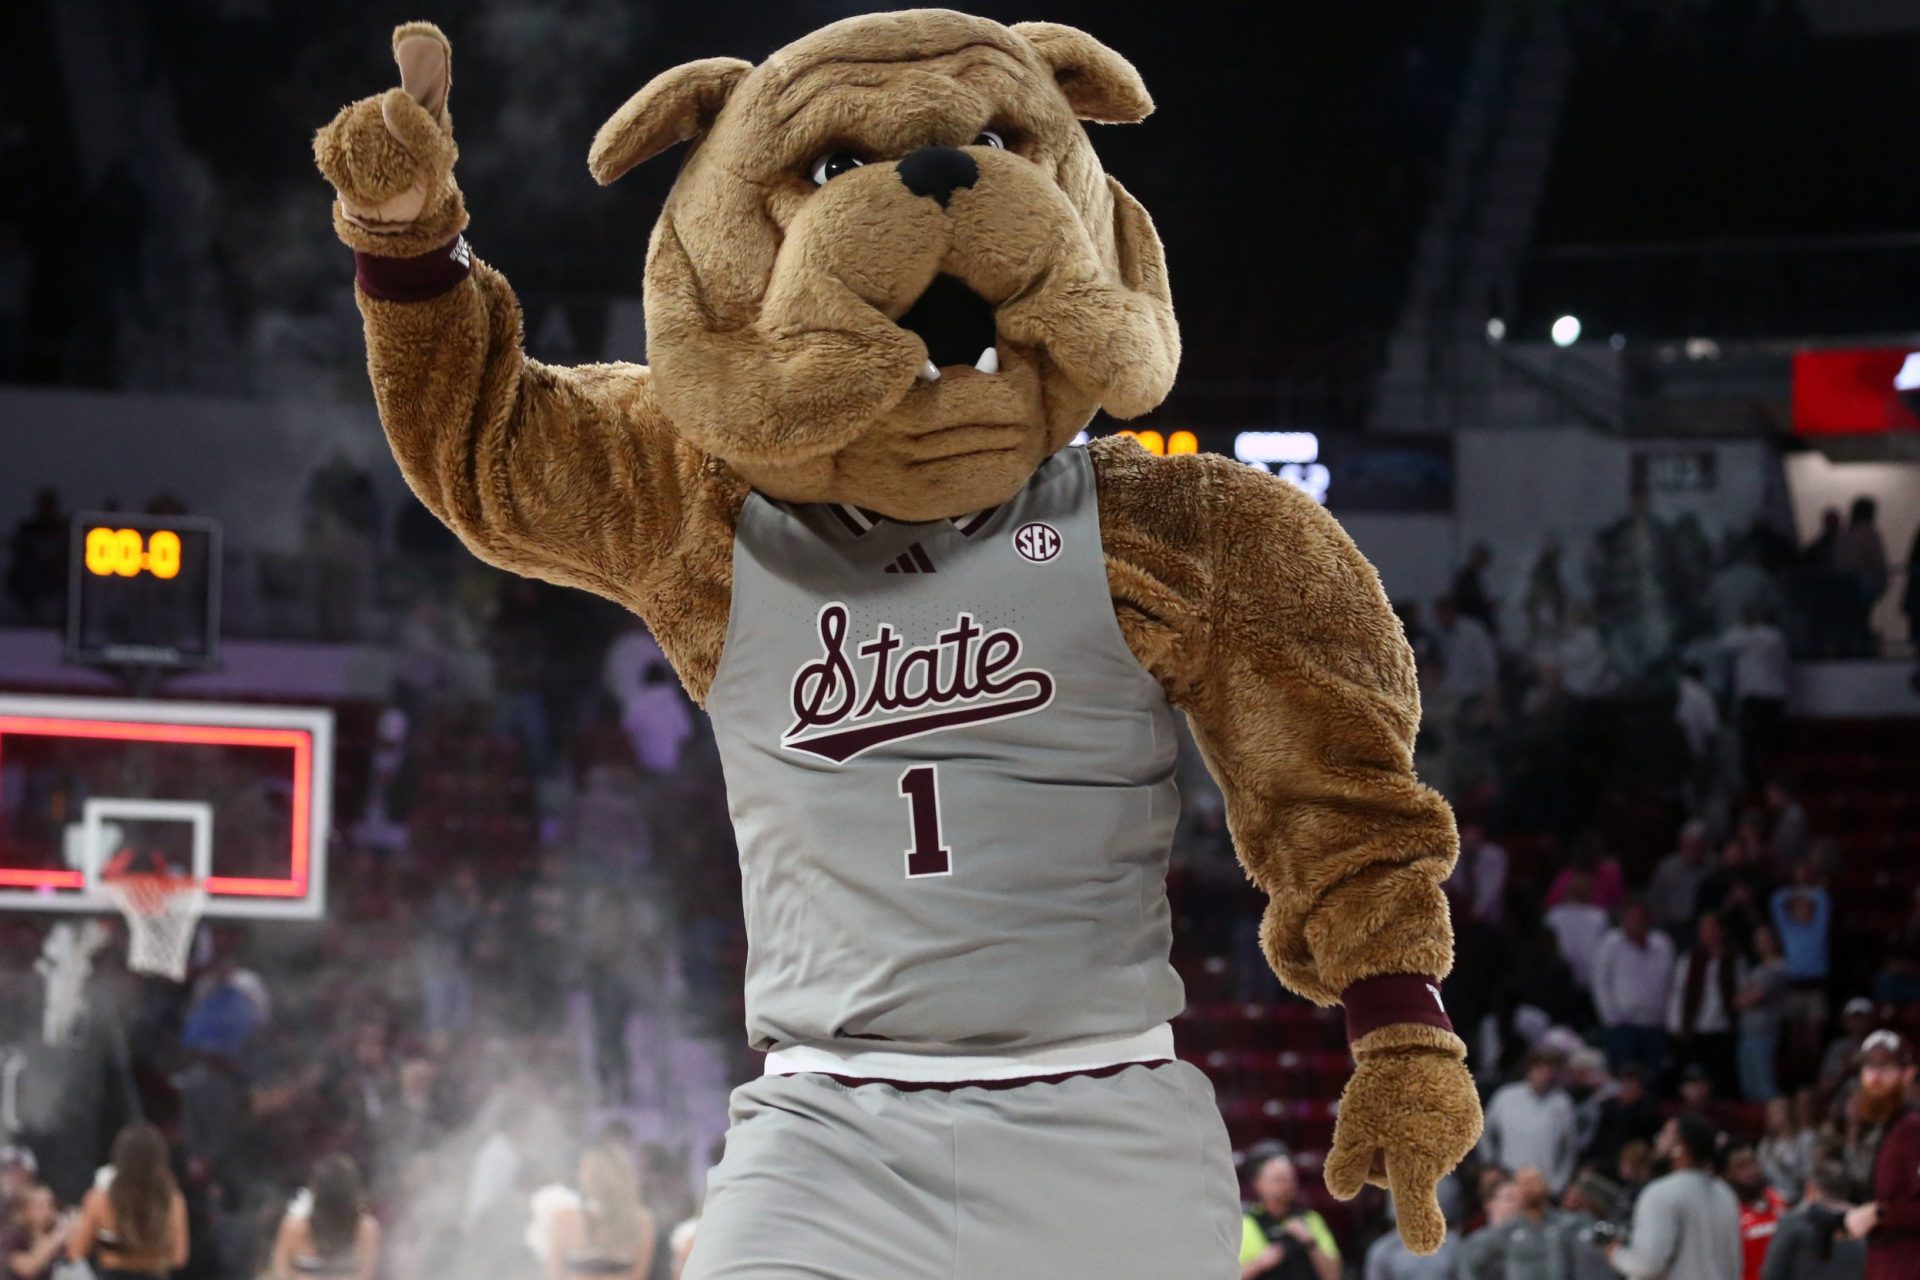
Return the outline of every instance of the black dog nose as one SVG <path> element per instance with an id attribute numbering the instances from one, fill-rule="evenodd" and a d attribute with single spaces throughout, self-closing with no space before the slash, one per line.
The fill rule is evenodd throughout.
<path id="1" fill-rule="evenodd" d="M 897 168 L 904 185 L 916 195 L 933 197 L 945 209 L 954 190 L 970 187 L 978 180 L 978 169 L 974 160 L 961 149 L 930 145 L 908 155 L 899 162 Z"/>

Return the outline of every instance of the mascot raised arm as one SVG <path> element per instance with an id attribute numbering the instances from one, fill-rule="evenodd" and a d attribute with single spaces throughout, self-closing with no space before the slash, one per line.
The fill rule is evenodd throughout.
<path id="1" fill-rule="evenodd" d="M 549 367 L 525 356 L 520 308 L 506 280 L 470 250 L 449 106 L 451 47 L 436 26 L 412 22 L 393 33 L 402 85 L 344 108 L 316 137 L 316 159 L 336 190 L 335 230 L 355 252 L 371 379 L 393 452 L 417 496 L 487 563 L 608 596 L 642 617 L 716 730 L 741 857 L 748 938 L 746 1028 L 766 1073 L 738 1090 L 687 1274 L 692 1280 L 1101 1278 L 1226 1280 L 1239 1274 L 1241 1230 L 1229 1144 L 1206 1077 L 1176 1056 L 1170 1022 L 1183 1008 L 1164 881 L 1177 812 L 1175 707 L 1184 713 L 1222 792 L 1239 857 L 1268 898 L 1260 940 L 1282 982 L 1318 1005 L 1344 1004 L 1353 1060 L 1324 1177 L 1340 1198 L 1371 1182 L 1394 1189 L 1405 1242 L 1430 1253 L 1445 1235 L 1435 1185 L 1477 1140 L 1480 1104 L 1437 992 L 1453 951 L 1444 880 L 1458 851 L 1451 811 L 1410 765 L 1420 708 L 1411 652 L 1372 567 L 1315 500 L 1275 477 L 1220 456 L 1153 457 L 1127 438 L 1071 445 L 1097 410 L 1132 418 L 1159 405 L 1173 383 L 1180 347 L 1161 248 L 1147 211 L 1101 168 L 1082 122 L 1140 122 L 1153 105 L 1134 66 L 1081 30 L 918 9 L 836 21 L 758 63 L 718 57 L 665 70 L 618 109 L 594 138 L 587 163 L 602 184 L 680 145 L 679 173 L 651 234 L 644 273 L 648 362 Z"/>

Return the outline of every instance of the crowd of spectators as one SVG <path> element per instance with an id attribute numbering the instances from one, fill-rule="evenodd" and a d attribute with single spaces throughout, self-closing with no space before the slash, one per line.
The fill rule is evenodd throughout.
<path id="1" fill-rule="evenodd" d="M 40 1242 L 83 1197 L 119 1122 L 148 1117 L 164 1136 L 191 1222 L 180 1277 L 283 1276 L 312 1241 L 298 1212 L 347 1161 L 381 1230 L 379 1275 L 534 1276 L 548 1253 L 580 1243 L 582 1209 L 535 1195 L 574 1183 L 589 1165 L 600 1188 L 632 1185 L 633 1210 L 616 1224 L 633 1280 L 663 1278 L 686 1247 L 697 1182 L 724 1123 L 725 1090 L 746 1071 L 739 1033 L 741 964 L 737 869 L 710 742 L 656 645 L 624 613 L 582 595 L 508 577 L 463 558 L 402 616 L 393 639 L 395 688 L 380 704 L 343 703 L 328 916 L 323 927 L 222 921 L 202 927 L 185 984 L 126 972 L 123 941 L 97 956 L 74 1044 L 41 1048 L 34 960 L 45 929 L 14 920 L 0 934 L 8 993 L 0 1055 L 26 1064 L 18 1080 L 29 1116 L 5 1159 L 32 1181 L 4 1197 L 0 1233 Z M 16 536 L 13 584 L 58 583 L 65 540 L 56 496 Z M 61 1110 L 62 1075 L 98 1071 L 116 1082 L 79 1118 Z M 352 475 L 339 468 L 330 492 L 351 500 Z M 100 1046 L 104 1027 L 124 1034 L 124 1054 Z"/>

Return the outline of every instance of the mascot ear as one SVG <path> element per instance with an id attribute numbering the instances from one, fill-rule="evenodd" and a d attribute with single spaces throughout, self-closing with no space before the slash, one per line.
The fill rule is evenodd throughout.
<path id="1" fill-rule="evenodd" d="M 714 58 L 685 64 L 660 74 L 625 102 L 598 130 L 589 154 L 589 169 L 600 184 L 607 185 L 638 164 L 676 144 L 704 133 L 753 64 L 738 59 Z"/>
<path id="2" fill-rule="evenodd" d="M 1078 119 L 1102 123 L 1139 123 L 1155 109 L 1140 74 L 1126 59 L 1086 33 L 1069 26 L 1045 22 L 1014 23 L 1010 29 L 1028 40 L 1049 67 Z"/>

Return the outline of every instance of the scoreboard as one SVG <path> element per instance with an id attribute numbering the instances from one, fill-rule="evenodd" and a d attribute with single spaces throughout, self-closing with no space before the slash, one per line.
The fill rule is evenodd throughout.
<path id="1" fill-rule="evenodd" d="M 221 529 L 215 520 L 182 516 L 151 516 L 111 512 L 78 514 L 74 517 L 69 575 L 66 657 L 74 663 L 205 669 L 217 663 Z"/>

